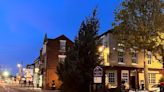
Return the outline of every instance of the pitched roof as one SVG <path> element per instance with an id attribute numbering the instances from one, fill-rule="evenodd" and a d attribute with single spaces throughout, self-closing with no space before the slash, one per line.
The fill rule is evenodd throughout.
<path id="1" fill-rule="evenodd" d="M 98 36 L 100 37 L 109 33 L 113 33 L 114 29 L 111 29 L 105 32 Z"/>

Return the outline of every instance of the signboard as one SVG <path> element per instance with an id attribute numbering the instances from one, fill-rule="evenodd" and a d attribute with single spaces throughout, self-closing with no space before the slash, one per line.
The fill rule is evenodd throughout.
<path id="1" fill-rule="evenodd" d="M 94 77 L 102 77 L 103 75 L 103 69 L 99 66 L 98 66 L 94 68 Z"/>
<path id="2" fill-rule="evenodd" d="M 94 77 L 94 83 L 102 83 L 102 77 Z"/>
<path id="3" fill-rule="evenodd" d="M 94 83 L 102 83 L 103 70 L 100 66 L 96 66 L 98 67 L 95 67 L 93 72 L 94 74 L 93 73 L 94 77 Z"/>

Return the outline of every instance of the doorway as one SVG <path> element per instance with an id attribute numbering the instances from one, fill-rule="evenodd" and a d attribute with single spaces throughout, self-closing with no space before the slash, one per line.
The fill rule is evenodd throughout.
<path id="1" fill-rule="evenodd" d="M 131 87 L 132 89 L 136 89 L 136 80 L 135 76 L 131 76 Z"/>

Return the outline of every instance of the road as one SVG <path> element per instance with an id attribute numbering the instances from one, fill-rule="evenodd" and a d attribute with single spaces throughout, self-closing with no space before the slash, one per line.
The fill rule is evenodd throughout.
<path id="1" fill-rule="evenodd" d="M 46 90 L 36 89 L 25 87 L 16 86 L 5 84 L 0 84 L 0 92 L 61 92 L 58 90 Z"/>
<path id="2" fill-rule="evenodd" d="M 0 92 L 28 92 L 28 90 L 20 90 L 22 89 L 12 87 L 7 85 L 0 85 Z"/>

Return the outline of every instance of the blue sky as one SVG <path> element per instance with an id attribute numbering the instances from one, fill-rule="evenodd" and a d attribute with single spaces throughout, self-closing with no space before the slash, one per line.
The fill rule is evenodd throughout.
<path id="1" fill-rule="evenodd" d="M 43 40 L 44 38 L 44 34 L 47 33 L 49 38 L 54 38 L 62 34 L 64 34 L 72 40 L 73 40 L 77 33 L 79 29 L 81 23 L 85 18 L 91 14 L 93 9 L 97 6 L 98 6 L 98 17 L 100 21 L 100 30 L 99 32 L 100 34 L 106 31 L 111 28 L 111 25 L 114 20 L 114 11 L 120 4 L 121 0 L 0 0 L 0 55 L 0 67 L 9 67 L 14 74 L 17 70 L 16 64 L 21 62 L 22 61 L 23 61 L 23 65 L 30 64 L 38 57 L 40 48 L 42 47 Z"/>

